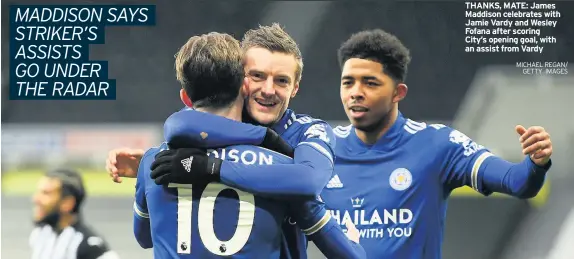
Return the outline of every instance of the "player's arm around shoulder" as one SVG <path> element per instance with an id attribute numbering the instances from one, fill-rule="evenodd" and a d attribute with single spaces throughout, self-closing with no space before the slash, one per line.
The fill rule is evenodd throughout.
<path id="1" fill-rule="evenodd" d="M 519 142 L 522 146 L 525 159 L 519 163 L 512 163 L 494 155 L 487 149 L 474 141 L 463 133 L 455 129 L 444 127 L 438 130 L 434 140 L 444 158 L 442 164 L 442 181 L 452 189 L 465 185 L 485 195 L 497 192 L 503 193 L 520 198 L 533 198 L 540 190 L 544 182 L 545 175 L 551 164 L 550 159 L 552 148 L 548 133 L 544 131 L 542 127 L 533 127 L 526 129 L 521 126 L 517 126 L 516 131 L 519 137 Z"/>
<path id="2" fill-rule="evenodd" d="M 106 160 L 106 170 L 113 181 L 117 183 L 121 183 L 123 177 L 132 178 L 137 178 L 137 170 L 139 166 L 139 163 L 145 152 L 145 151 L 141 149 L 125 148 L 117 148 L 109 151 Z"/>
<path id="3" fill-rule="evenodd" d="M 295 149 L 294 163 L 306 165 L 314 170 L 308 179 L 313 182 L 316 190 L 316 194 L 319 194 L 320 192 L 328 182 L 332 175 L 334 167 L 334 153 L 336 142 L 336 138 L 332 128 L 329 124 L 324 121 L 307 117 L 300 117 L 297 121 L 302 124 L 302 128 L 300 131 L 299 141 Z"/>
<path id="4" fill-rule="evenodd" d="M 235 188 L 255 194 L 289 199 L 295 197 L 313 197 L 319 194 L 330 178 L 333 171 L 333 151 L 334 139 L 333 132 L 330 126 L 322 121 L 304 120 L 304 122 L 296 125 L 292 125 L 290 129 L 293 133 L 291 140 L 297 143 L 292 163 L 286 164 L 268 164 L 255 166 L 243 163 L 237 163 L 217 158 L 209 160 L 205 154 L 200 155 L 203 162 L 197 162 L 198 157 L 194 156 L 193 165 L 201 165 L 202 172 L 210 177 L 217 176 L 222 183 Z M 159 165 L 154 171 L 154 175 L 160 175 Z M 182 172 L 194 172 L 194 167 L 189 170 L 178 170 Z M 274 174 L 269 174 L 270 170 Z"/>

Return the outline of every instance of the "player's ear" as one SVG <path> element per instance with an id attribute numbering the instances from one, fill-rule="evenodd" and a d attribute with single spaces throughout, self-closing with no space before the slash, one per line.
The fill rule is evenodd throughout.
<path id="1" fill-rule="evenodd" d="M 244 79 L 242 87 L 240 92 L 244 98 L 248 97 L 249 95 L 249 79 L 248 77 L 244 77 Z"/>
<path id="2" fill-rule="evenodd" d="M 182 88 L 180 91 L 180 98 L 183 103 L 188 107 L 193 107 L 190 99 L 184 89 Z"/>
<path id="3" fill-rule="evenodd" d="M 291 95 L 291 98 L 294 98 L 296 95 L 299 89 L 299 82 L 297 82 L 294 84 L 294 88 L 293 91 Z"/>
<path id="4" fill-rule="evenodd" d="M 400 83 L 396 85 L 394 92 L 393 100 L 391 100 L 395 103 L 398 102 L 402 100 L 406 97 L 408 90 L 408 89 L 407 85 L 403 83 Z"/>

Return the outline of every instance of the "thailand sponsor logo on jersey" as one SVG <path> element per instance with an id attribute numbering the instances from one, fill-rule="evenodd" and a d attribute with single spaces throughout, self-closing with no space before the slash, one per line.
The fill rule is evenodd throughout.
<path id="1" fill-rule="evenodd" d="M 413 214 L 411 210 L 406 208 L 390 209 L 365 209 L 365 199 L 357 197 L 350 199 L 352 209 L 348 210 L 330 210 L 332 217 L 336 220 L 338 224 L 344 227 L 346 221 L 350 220 L 358 229 L 362 238 L 397 238 L 408 237 L 412 235 L 412 228 Z"/>

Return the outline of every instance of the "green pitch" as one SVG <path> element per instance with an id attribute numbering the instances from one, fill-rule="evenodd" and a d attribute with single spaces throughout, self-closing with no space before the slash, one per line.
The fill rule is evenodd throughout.
<path id="1" fill-rule="evenodd" d="M 89 197 L 98 196 L 133 196 L 135 189 L 135 179 L 128 179 L 124 178 L 122 183 L 114 183 L 104 170 L 91 170 L 80 170 L 83 176 L 86 189 Z M 44 171 L 42 170 L 23 170 L 16 172 L 7 171 L 2 173 L 2 193 L 5 195 L 31 195 L 35 190 L 38 179 L 43 175 Z"/>

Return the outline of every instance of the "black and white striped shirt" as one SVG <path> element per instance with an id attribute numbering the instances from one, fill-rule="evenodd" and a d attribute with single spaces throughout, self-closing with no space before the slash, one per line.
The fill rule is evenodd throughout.
<path id="1" fill-rule="evenodd" d="M 77 223 L 64 229 L 58 233 L 49 225 L 42 225 L 35 227 L 30 236 L 29 242 L 32 254 L 32 259 L 118 259 L 119 257 L 115 252 L 110 250 L 107 244 L 102 238 L 98 236 L 86 226 L 81 223 Z"/>

